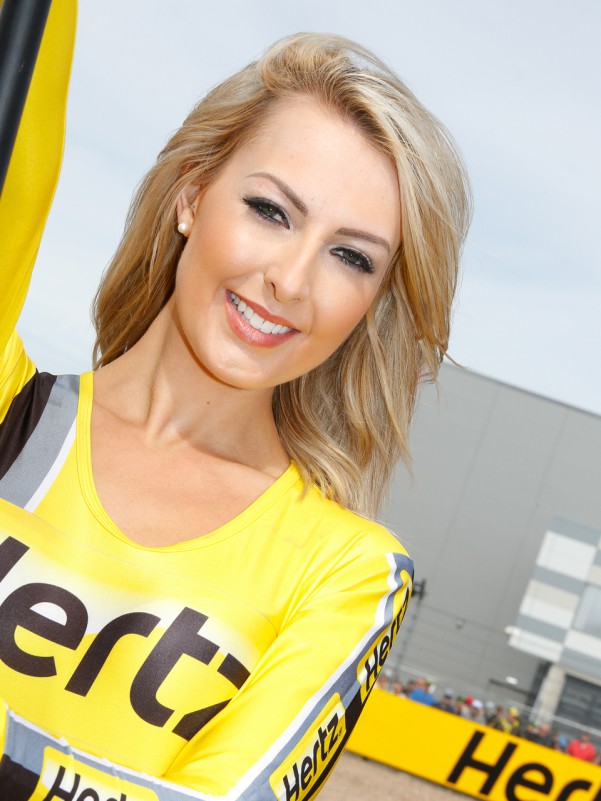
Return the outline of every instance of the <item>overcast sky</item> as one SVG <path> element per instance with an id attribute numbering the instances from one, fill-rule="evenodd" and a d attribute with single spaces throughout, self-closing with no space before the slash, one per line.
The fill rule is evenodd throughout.
<path id="1" fill-rule="evenodd" d="M 274 39 L 298 31 L 333 31 L 362 42 L 391 65 L 423 102 L 449 127 L 464 154 L 474 189 L 475 217 L 463 258 L 462 283 L 454 317 L 451 355 L 468 369 L 601 415 L 601 266 L 599 238 L 601 227 L 601 4 L 596 0 L 410 0 L 303 0 L 295 3 L 278 0 L 169 0 L 80 0 L 78 35 L 69 106 L 67 143 L 62 175 L 20 330 L 39 367 L 56 373 L 89 370 L 92 339 L 88 308 L 100 275 L 117 244 L 132 191 L 196 99 L 217 82 L 261 53 Z"/>

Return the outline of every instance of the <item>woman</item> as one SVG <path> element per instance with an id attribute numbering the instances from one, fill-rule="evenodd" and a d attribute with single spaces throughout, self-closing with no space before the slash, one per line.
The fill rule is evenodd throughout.
<path id="1" fill-rule="evenodd" d="M 316 793 L 342 749 L 389 652 L 407 604 L 412 563 L 394 537 L 373 521 L 398 454 L 407 457 L 407 431 L 420 375 L 434 375 L 447 346 L 449 314 L 467 213 L 464 172 L 443 130 L 390 71 L 369 53 L 340 37 L 315 34 L 287 38 L 204 98 L 166 146 L 133 201 L 124 236 L 95 300 L 97 373 L 55 378 L 36 372 L 11 328 L 23 295 L 24 276 L 7 275 L 0 405 L 3 443 L 0 566 L 0 687 L 9 709 L 0 779 L 15 797 L 143 798 L 301 799 Z"/>

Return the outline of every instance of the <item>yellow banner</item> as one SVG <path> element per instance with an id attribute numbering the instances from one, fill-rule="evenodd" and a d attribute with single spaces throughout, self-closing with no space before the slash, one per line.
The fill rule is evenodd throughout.
<path id="1" fill-rule="evenodd" d="M 485 726 L 474 724 L 457 716 L 418 704 L 375 689 L 350 739 L 348 749 L 353 752 L 472 796 L 500 801 L 601 801 L 601 768 L 523 739 L 511 736 Z"/>

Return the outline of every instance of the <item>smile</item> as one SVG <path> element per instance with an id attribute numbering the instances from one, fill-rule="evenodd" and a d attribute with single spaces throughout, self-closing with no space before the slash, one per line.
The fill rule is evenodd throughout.
<path id="1" fill-rule="evenodd" d="M 288 333 L 294 330 L 293 328 L 266 320 L 259 315 L 256 311 L 234 293 L 230 291 L 229 294 L 231 302 L 240 316 L 245 319 L 248 324 L 258 331 L 267 334 L 274 334 L 279 335 Z"/>

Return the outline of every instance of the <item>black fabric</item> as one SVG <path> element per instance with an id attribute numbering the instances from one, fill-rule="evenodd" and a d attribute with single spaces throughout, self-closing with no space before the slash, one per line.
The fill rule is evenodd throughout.
<path id="1" fill-rule="evenodd" d="M 6 474 L 27 442 L 37 425 L 48 402 L 49 396 L 57 377 L 47 373 L 40 373 L 36 371 L 35 375 L 27 382 L 21 391 L 13 400 L 6 416 L 0 427 L 0 479 Z"/>
<path id="2" fill-rule="evenodd" d="M 39 776 L 10 759 L 6 754 L 1 758 L 0 765 L 0 801 L 28 801 L 31 797 L 38 783 Z"/>

